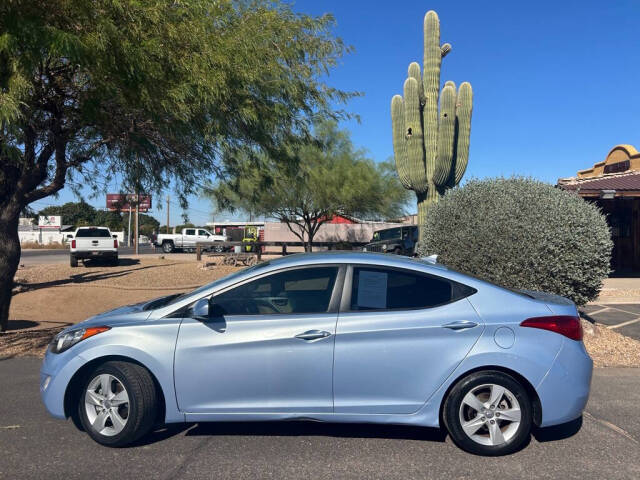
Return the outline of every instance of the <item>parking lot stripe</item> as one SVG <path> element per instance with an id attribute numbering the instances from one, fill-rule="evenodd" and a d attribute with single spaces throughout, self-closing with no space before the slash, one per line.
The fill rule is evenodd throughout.
<path id="1" fill-rule="evenodd" d="M 607 328 L 611 329 L 615 329 L 621 327 L 639 322 L 640 321 L 640 317 L 637 318 L 629 321 L 623 322 L 619 324 L 607 326 Z"/>

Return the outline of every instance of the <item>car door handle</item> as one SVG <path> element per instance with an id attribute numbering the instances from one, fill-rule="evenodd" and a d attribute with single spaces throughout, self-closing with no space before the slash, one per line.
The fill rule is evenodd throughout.
<path id="1" fill-rule="evenodd" d="M 330 332 L 317 330 L 311 330 L 304 332 L 297 335 L 294 337 L 304 340 L 309 341 L 318 339 L 325 338 L 331 335 Z"/>
<path id="2" fill-rule="evenodd" d="M 441 326 L 445 328 L 458 331 L 458 330 L 462 330 L 470 328 L 476 327 L 478 324 L 474 322 L 466 320 L 461 320 L 463 321 L 455 321 Z"/>

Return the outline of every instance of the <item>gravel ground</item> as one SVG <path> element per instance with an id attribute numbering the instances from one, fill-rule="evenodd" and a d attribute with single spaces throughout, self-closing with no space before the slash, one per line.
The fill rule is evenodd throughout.
<path id="1" fill-rule="evenodd" d="M 595 366 L 624 367 L 640 367 L 640 342 L 620 334 L 615 331 L 610 329 L 603 325 L 595 324 L 582 320 L 584 333 L 584 342 L 587 350 L 594 361 Z"/>

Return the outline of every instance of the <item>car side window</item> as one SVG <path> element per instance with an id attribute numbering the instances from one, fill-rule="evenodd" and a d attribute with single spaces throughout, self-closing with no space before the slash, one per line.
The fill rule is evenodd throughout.
<path id="1" fill-rule="evenodd" d="M 185 235 L 195 235 L 195 229 L 186 229 L 185 231 Z"/>
<path id="2" fill-rule="evenodd" d="M 308 313 L 326 313 L 329 309 L 330 301 L 338 271 L 338 267 L 326 267 L 302 268 L 284 271 L 263 277 L 214 296 L 212 300 L 216 307 L 223 315 L 299 314 Z"/>
<path id="3" fill-rule="evenodd" d="M 452 281 L 412 271 L 371 267 L 355 267 L 353 271 L 351 302 L 351 311 L 411 309 L 427 308 L 448 303 L 461 297 Z"/>
<path id="4" fill-rule="evenodd" d="M 209 235 L 209 233 L 207 231 L 203 230 L 198 230 L 198 235 L 200 236 L 204 236 L 208 237 Z"/>

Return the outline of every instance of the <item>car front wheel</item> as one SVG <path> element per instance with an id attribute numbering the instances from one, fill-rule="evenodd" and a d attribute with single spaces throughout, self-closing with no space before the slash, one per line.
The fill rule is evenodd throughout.
<path id="1" fill-rule="evenodd" d="M 106 446 L 116 447 L 125 446 L 134 442 L 150 431 L 156 418 L 156 393 L 154 383 L 149 373 L 145 368 L 133 363 L 115 361 L 104 363 L 87 376 L 78 399 L 78 411 L 80 420 L 85 431 L 97 442 Z"/>
<path id="2" fill-rule="evenodd" d="M 163 252 L 166 253 L 171 253 L 174 249 L 173 243 L 169 242 L 164 242 L 162 245 Z"/>
<path id="3" fill-rule="evenodd" d="M 494 456 L 512 453 L 523 447 L 529 439 L 532 422 L 532 410 L 531 401 L 525 388 L 514 377 L 498 371 L 484 371 L 474 373 L 464 378 L 451 390 L 444 404 L 443 415 L 446 426 L 454 442 L 463 449 L 473 454 Z"/>

